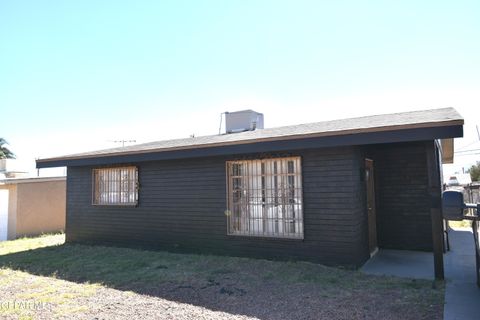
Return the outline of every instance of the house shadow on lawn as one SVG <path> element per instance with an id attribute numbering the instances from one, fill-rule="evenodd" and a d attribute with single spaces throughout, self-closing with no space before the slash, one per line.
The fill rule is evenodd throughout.
<path id="1" fill-rule="evenodd" d="M 392 278 L 367 276 L 357 272 L 327 267 L 311 263 L 279 262 L 242 258 L 204 255 L 178 254 L 159 251 L 147 251 L 125 248 L 65 244 L 8 254 L 0 256 L 0 267 L 27 272 L 31 274 L 62 279 L 79 283 L 99 283 L 112 288 L 203 307 L 211 310 L 265 319 L 291 318 L 296 319 L 335 319 L 387 317 L 391 319 L 413 319 L 418 318 L 437 319 L 423 315 L 432 315 L 432 306 L 441 307 L 442 299 L 438 299 L 438 290 L 432 290 L 430 282 L 404 280 Z M 396 298 L 386 300 L 386 294 Z M 399 305 L 409 306 L 402 309 Z"/>

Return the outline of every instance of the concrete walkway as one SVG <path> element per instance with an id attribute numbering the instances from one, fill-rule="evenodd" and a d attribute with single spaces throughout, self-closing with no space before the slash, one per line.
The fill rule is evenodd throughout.
<path id="1" fill-rule="evenodd" d="M 476 284 L 474 243 L 471 229 L 449 229 L 450 245 L 450 251 L 444 256 L 446 284 L 444 315 L 444 320 L 461 320 L 480 319 L 480 289 Z"/>
<path id="2" fill-rule="evenodd" d="M 366 262 L 361 271 L 368 274 L 394 276 L 408 278 L 434 280 L 433 265 L 433 254 L 428 252 L 424 252 L 401 250 L 391 250 L 381 249 L 376 255 Z"/>
<path id="3" fill-rule="evenodd" d="M 445 274 L 446 282 L 444 313 L 444 320 L 480 320 L 480 289 L 476 285 L 475 262 L 475 256 L 473 235 L 471 229 L 449 229 L 450 245 L 450 251 L 444 255 Z M 425 279 L 434 280 L 433 265 L 433 254 L 425 252 L 394 250 L 381 250 L 360 269 L 367 274 L 382 275 L 388 275 L 408 278 Z"/>

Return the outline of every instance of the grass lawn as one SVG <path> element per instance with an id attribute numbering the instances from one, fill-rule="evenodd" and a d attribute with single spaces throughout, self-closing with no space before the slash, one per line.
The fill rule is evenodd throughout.
<path id="1" fill-rule="evenodd" d="M 0 243 L 0 317 L 10 319 L 94 318 L 103 319 L 328 319 L 442 319 L 444 294 L 443 285 L 424 281 L 365 275 L 359 272 L 302 262 L 276 262 L 254 259 L 185 254 L 72 244 L 64 244 L 64 235 L 47 235 L 36 238 L 28 238 Z"/>
<path id="2" fill-rule="evenodd" d="M 472 226 L 472 221 L 468 220 L 464 220 L 460 221 L 448 221 L 448 225 L 453 228 L 471 228 Z"/>

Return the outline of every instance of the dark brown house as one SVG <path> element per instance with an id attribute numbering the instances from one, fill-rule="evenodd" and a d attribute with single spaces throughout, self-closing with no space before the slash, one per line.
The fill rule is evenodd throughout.
<path id="1" fill-rule="evenodd" d="M 361 266 L 379 248 L 389 248 L 434 251 L 436 277 L 443 277 L 441 197 L 441 163 L 453 162 L 453 138 L 463 136 L 463 119 L 453 108 L 382 115 L 265 129 L 261 129 L 263 118 L 246 129 L 252 130 L 219 135 L 156 142 L 53 158 L 37 160 L 37 168 L 68 166 L 66 241 L 125 246 L 137 246 L 167 250 L 268 258 L 305 260 L 331 265 Z M 246 110 L 248 117 L 259 115 Z"/>

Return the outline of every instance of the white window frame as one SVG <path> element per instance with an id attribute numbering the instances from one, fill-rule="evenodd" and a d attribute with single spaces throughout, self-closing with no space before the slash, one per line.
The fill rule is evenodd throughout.
<path id="1" fill-rule="evenodd" d="M 92 170 L 92 205 L 107 206 L 136 206 L 138 203 L 138 168 L 134 166 L 124 166 L 120 167 L 96 168 Z"/>
<path id="2" fill-rule="evenodd" d="M 226 162 L 227 201 L 227 234 L 237 236 L 261 237 L 289 239 L 304 239 L 303 192 L 301 157 L 297 156 L 246 160 L 235 160 Z"/>

